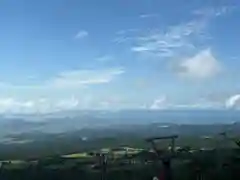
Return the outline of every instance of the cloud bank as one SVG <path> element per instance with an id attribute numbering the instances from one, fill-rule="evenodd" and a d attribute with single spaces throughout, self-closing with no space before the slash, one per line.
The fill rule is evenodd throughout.
<path id="1" fill-rule="evenodd" d="M 1 91 L 6 91 L 5 95 L 2 93 L 0 99 L 0 113 L 44 113 L 54 111 L 66 110 L 70 109 L 93 108 L 97 104 L 99 100 L 94 100 L 90 97 L 91 93 L 83 89 L 93 86 L 102 85 L 108 84 L 115 80 L 119 76 L 126 72 L 123 68 L 118 67 L 118 68 L 99 69 L 91 70 L 87 69 L 83 70 L 75 70 L 60 72 L 60 73 L 37 84 L 27 85 L 19 85 L 4 83 L 2 83 L 0 87 Z M 92 103 L 93 107 L 88 105 Z"/>

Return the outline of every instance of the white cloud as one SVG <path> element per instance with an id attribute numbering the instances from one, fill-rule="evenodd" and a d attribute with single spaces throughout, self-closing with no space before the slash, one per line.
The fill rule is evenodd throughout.
<path id="1" fill-rule="evenodd" d="M 102 109 L 109 110 L 117 109 L 121 106 L 121 102 L 120 98 L 116 97 L 98 97 L 98 95 L 92 96 L 88 96 L 85 94 L 81 96 L 74 96 L 74 95 L 66 97 L 57 98 L 53 98 L 49 96 L 45 98 L 28 98 L 22 99 L 10 97 L 6 98 L 0 98 L 0 113 L 3 114 L 36 114 L 34 113 L 42 114 L 56 112 L 60 112 L 66 110 L 98 110 Z"/>
<path id="2" fill-rule="evenodd" d="M 76 34 L 75 38 L 77 39 L 81 39 L 86 37 L 90 34 L 88 32 L 84 30 L 81 30 Z"/>
<path id="3" fill-rule="evenodd" d="M 171 102 L 165 97 L 167 96 L 161 96 L 163 97 L 156 98 L 150 106 L 144 106 L 145 108 L 153 110 L 184 110 L 205 109 L 224 109 L 225 107 L 223 103 L 221 102 L 214 102 L 201 99 L 196 100 L 191 103 L 192 102 L 184 103 Z"/>
<path id="4" fill-rule="evenodd" d="M 15 112 L 17 113 L 22 111 L 26 109 L 30 109 L 34 106 L 34 102 L 30 101 L 20 101 L 16 100 L 13 98 L 1 98 L 0 101 L 0 110 L 1 114 L 3 112 Z"/>
<path id="5" fill-rule="evenodd" d="M 207 23 L 208 22 L 204 19 L 197 19 L 199 20 L 195 20 L 185 23 L 174 26 L 168 27 L 165 31 L 163 30 L 153 30 L 149 32 L 145 33 L 145 35 L 139 36 L 134 39 L 134 43 L 135 45 L 130 49 L 133 51 L 139 53 L 145 53 L 147 52 L 152 54 L 156 56 L 157 57 L 170 57 L 178 55 L 179 53 L 191 51 L 195 49 L 195 45 L 194 43 L 198 38 L 201 39 L 207 38 L 208 36 L 205 30 Z"/>
<path id="6" fill-rule="evenodd" d="M 111 103 L 107 101 L 102 101 L 104 102 L 100 102 L 100 105 L 102 109 L 107 109 L 111 108 Z"/>
<path id="7" fill-rule="evenodd" d="M 115 77 L 124 73 L 124 70 L 121 68 L 117 68 L 113 69 L 95 70 L 81 70 L 69 71 L 60 73 L 57 77 L 52 78 L 52 79 L 47 81 L 46 85 L 51 87 L 64 88 L 70 88 L 83 86 L 88 85 L 101 84 L 108 83 L 114 79 Z"/>
<path id="8" fill-rule="evenodd" d="M 19 113 L 23 114 L 30 113 L 48 113 L 66 110 L 94 109 L 111 110 L 118 109 L 122 109 L 126 108 L 126 102 L 122 101 L 119 97 L 115 97 L 103 99 L 101 98 L 96 101 L 95 98 L 91 97 L 86 98 L 84 97 L 79 97 L 71 96 L 67 98 L 57 99 L 53 99 L 50 97 L 47 98 L 29 99 L 22 100 L 14 98 L 0 98 L 0 113 L 8 114 L 15 113 Z M 221 102 L 202 101 L 201 99 L 191 103 L 173 103 L 169 101 L 165 96 L 161 96 L 155 99 L 151 105 L 144 104 L 144 106 L 140 106 L 137 103 L 133 106 L 129 106 L 130 108 L 134 108 L 156 110 L 182 110 L 205 109 L 217 109 L 232 108 L 236 108 L 240 107 L 240 95 L 238 94 L 227 99 L 225 104 Z"/>
<path id="9" fill-rule="evenodd" d="M 179 76 L 188 78 L 192 78 L 197 79 L 195 78 L 202 79 L 209 78 L 214 76 L 220 72 L 221 71 L 221 67 L 220 64 L 213 55 L 210 49 L 207 49 L 200 52 L 196 55 L 190 58 L 188 58 L 182 61 L 175 67 L 175 71 Z"/>
<path id="10" fill-rule="evenodd" d="M 126 29 L 120 30 L 116 32 L 116 36 L 113 40 L 114 43 L 125 43 L 127 42 L 135 39 L 135 35 L 141 31 L 140 29 L 134 28 L 129 28 L 131 29 Z"/>
<path id="11" fill-rule="evenodd" d="M 94 85 L 110 83 L 112 81 L 118 76 L 124 73 L 124 69 L 120 68 L 112 68 L 108 69 L 88 70 L 78 70 L 62 72 L 57 75 L 42 82 L 38 84 L 28 85 L 18 85 L 2 83 L 1 87 L 0 109 L 0 113 L 44 113 L 62 110 L 88 108 L 86 109 L 98 108 L 99 101 L 103 101 L 97 96 L 101 94 L 94 96 L 97 98 L 92 98 L 92 94 L 81 87 L 88 87 Z"/>
<path id="12" fill-rule="evenodd" d="M 133 46 L 132 51 L 138 52 L 149 51 L 150 49 L 150 48 L 142 46 L 137 46 L 139 47 L 134 47 Z"/>
<path id="13" fill-rule="evenodd" d="M 135 28 L 129 28 L 131 29 L 126 29 L 117 31 L 116 34 L 119 35 L 123 35 L 129 33 L 134 33 L 139 31 L 139 29 Z"/>
<path id="14" fill-rule="evenodd" d="M 60 101 L 56 103 L 56 106 L 58 110 L 62 110 L 62 109 L 64 110 L 71 109 L 71 110 L 79 106 L 80 103 L 78 99 L 74 97 L 72 97 L 69 99 L 60 100 Z"/>
<path id="15" fill-rule="evenodd" d="M 236 8 L 233 6 L 223 6 L 221 7 L 209 7 L 201 9 L 195 10 L 194 9 L 193 14 L 202 16 L 215 17 L 223 15 L 229 12 L 230 12 Z"/>
<path id="16" fill-rule="evenodd" d="M 0 100 L 0 106 L 2 107 L 6 107 L 6 108 L 14 106 L 25 107 L 31 107 L 33 105 L 31 101 L 21 102 L 14 100 L 16 99 L 10 98 L 3 98 L 1 99 Z"/>
<path id="17" fill-rule="evenodd" d="M 85 87 L 91 85 L 103 84 L 110 83 L 116 77 L 126 72 L 125 71 L 124 69 L 120 67 L 115 67 L 117 68 L 99 69 L 79 69 L 60 72 L 60 73 L 52 77 L 50 77 L 44 81 L 38 84 L 26 85 L 15 85 L 10 83 L 0 82 L 0 87 L 2 88 L 21 89 L 19 88 L 30 89 L 47 89 L 52 88 L 50 89 L 57 88 L 74 88 Z"/>
<path id="18" fill-rule="evenodd" d="M 161 96 L 163 97 L 160 97 L 154 100 L 153 104 L 150 106 L 150 109 L 154 110 L 163 109 L 167 108 L 167 98 L 165 96 Z"/>
<path id="19" fill-rule="evenodd" d="M 106 55 L 96 58 L 97 61 L 102 62 L 107 62 L 113 60 L 113 57 L 109 55 Z"/>
<path id="20" fill-rule="evenodd" d="M 148 18 L 157 17 L 159 15 L 155 13 L 151 13 L 149 14 L 142 14 L 138 17 L 143 18 Z"/>
<path id="21" fill-rule="evenodd" d="M 232 96 L 227 99 L 225 104 L 226 106 L 226 108 L 240 108 L 240 94 L 237 94 Z"/>
<path id="22" fill-rule="evenodd" d="M 63 110 L 67 110 L 76 108 L 79 104 L 79 100 L 73 97 L 72 98 L 56 100 L 48 99 L 40 99 L 22 100 L 11 98 L 1 98 L 0 101 L 0 113 L 19 113 L 23 114 L 28 113 L 46 113 Z"/>
<path id="23" fill-rule="evenodd" d="M 180 110 L 189 109 L 187 110 L 196 109 L 223 109 L 223 108 L 222 104 L 218 103 L 212 103 L 210 102 L 206 103 L 208 102 L 203 103 L 199 102 L 200 103 L 184 104 L 175 104 L 175 105 L 173 104 L 169 107 L 172 109 L 176 109 Z"/>
<path id="24" fill-rule="evenodd" d="M 208 31 L 208 27 L 210 26 L 213 19 L 228 12 L 233 8 L 225 6 L 217 8 L 209 8 L 196 10 L 192 13 L 196 15 L 189 21 L 182 21 L 181 23 L 169 26 L 159 28 L 142 30 L 134 33 L 128 34 L 123 31 L 120 32 L 114 42 L 121 43 L 129 43 L 131 47 L 130 46 L 130 50 L 138 54 L 149 55 L 157 57 L 155 58 L 160 58 L 179 57 L 183 54 L 190 54 L 196 51 L 200 45 L 204 46 L 211 37 Z M 157 14 L 144 14 L 139 17 L 144 18 L 154 16 Z"/>
<path id="25" fill-rule="evenodd" d="M 123 43 L 124 43 L 134 38 L 128 37 L 127 37 L 124 35 L 121 36 L 119 36 L 113 39 L 114 44 L 115 43 L 120 43 L 118 44 Z"/>

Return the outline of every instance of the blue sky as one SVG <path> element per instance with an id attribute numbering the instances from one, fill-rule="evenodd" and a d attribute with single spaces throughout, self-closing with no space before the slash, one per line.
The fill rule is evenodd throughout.
<path id="1" fill-rule="evenodd" d="M 157 109 L 180 108 L 215 108 L 240 107 L 240 87 L 239 78 L 240 56 L 239 52 L 240 42 L 240 3 L 236 1 L 166 0 L 127 0 L 90 0 L 86 1 L 82 0 L 2 0 L 0 6 L 0 20 L 1 24 L 0 33 L 0 92 L 0 106 L 1 112 L 45 112 L 69 109 L 119 109 L 138 108 Z"/>

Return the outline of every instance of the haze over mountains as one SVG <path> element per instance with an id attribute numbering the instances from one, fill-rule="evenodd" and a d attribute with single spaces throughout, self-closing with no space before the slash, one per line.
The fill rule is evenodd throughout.
<path id="1" fill-rule="evenodd" d="M 180 136 L 181 142 L 194 142 L 194 139 L 209 136 L 219 136 L 219 133 L 225 131 L 234 136 L 240 133 L 240 111 L 236 111 L 230 110 L 226 111 L 214 110 L 176 111 L 170 110 L 166 111 L 152 110 L 124 110 L 122 111 L 70 111 L 41 115 L 34 114 L 32 115 L 1 115 L 0 122 L 0 158 L 15 158 L 30 157 L 43 157 L 48 155 L 70 153 L 74 152 L 111 146 L 115 147 L 122 144 L 129 144 L 139 146 L 145 146 L 146 142 L 143 140 L 147 137 L 165 135 L 171 135 L 176 134 Z M 186 141 L 182 139 L 189 139 Z"/>
<path id="2" fill-rule="evenodd" d="M 113 129 L 117 127 L 119 129 L 126 129 L 126 127 L 132 128 L 138 126 L 142 126 L 154 124 L 171 125 L 192 124 L 190 125 L 203 124 L 231 124 L 235 122 L 240 122 L 240 111 L 227 110 L 223 111 L 217 110 L 200 110 L 178 111 L 174 111 L 168 110 L 164 111 L 154 110 L 124 110 L 120 111 L 67 111 L 42 115 L 32 114 L 34 115 L 2 115 L 0 121 L 0 133 L 1 137 L 12 134 L 16 134 L 36 132 L 47 133 L 60 133 L 77 131 L 83 129 L 102 129 L 106 128 Z"/>

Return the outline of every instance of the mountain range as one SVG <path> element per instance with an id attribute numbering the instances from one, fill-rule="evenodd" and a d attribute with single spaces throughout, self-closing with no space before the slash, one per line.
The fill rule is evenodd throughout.
<path id="1" fill-rule="evenodd" d="M 182 125 L 199 125 L 222 124 L 232 124 L 235 122 L 240 122 L 240 111 L 206 110 L 177 111 L 141 110 L 122 110 L 120 111 L 64 111 L 48 114 L 29 114 L 27 115 L 23 114 L 1 115 L 0 118 L 0 137 L 5 137 L 11 135 L 15 135 L 25 133 L 39 132 L 42 133 L 60 133 L 73 132 L 85 129 L 92 129 L 99 130 L 107 128 L 111 130 L 116 128 L 124 130 L 130 129 L 134 127 L 141 127 L 146 125 L 159 124 L 163 126 L 167 124 L 171 124 L 171 126 Z M 188 132 L 188 127 L 184 131 Z"/>

